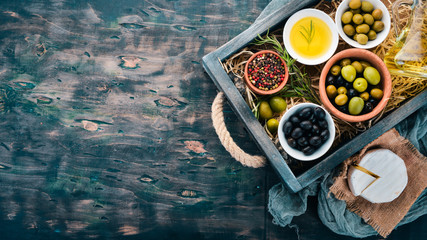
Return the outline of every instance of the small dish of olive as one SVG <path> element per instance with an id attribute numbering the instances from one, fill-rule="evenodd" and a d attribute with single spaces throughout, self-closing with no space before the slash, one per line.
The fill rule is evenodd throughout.
<path id="1" fill-rule="evenodd" d="M 391 76 L 385 64 L 382 59 L 372 52 L 364 49 L 352 48 L 341 51 L 334 55 L 323 67 L 319 81 L 319 93 L 322 104 L 330 113 L 343 120 L 349 122 L 362 122 L 371 119 L 379 114 L 386 106 L 391 94 L 392 86 Z"/>
<path id="2" fill-rule="evenodd" d="M 278 132 L 279 141 L 285 152 L 295 159 L 303 161 L 309 161 L 317 159 L 324 155 L 329 149 L 331 147 L 335 137 L 335 126 L 331 115 L 322 107 L 316 104 L 310 103 L 301 103 L 292 107 L 284 114 L 279 123 Z"/>
<path id="3" fill-rule="evenodd" d="M 339 34 L 344 41 L 350 45 L 357 48 L 369 49 L 378 45 L 386 39 L 390 30 L 391 22 L 389 11 L 380 0 L 344 0 L 337 9 L 335 17 L 335 21 Z"/>
<path id="4" fill-rule="evenodd" d="M 383 96 L 383 93 L 380 74 L 376 68 L 372 67 L 370 63 L 366 61 L 356 59 L 344 58 L 332 66 L 326 78 L 326 93 L 329 99 L 338 110 L 346 114 L 355 115 L 359 115 L 369 113 L 375 108 Z"/>

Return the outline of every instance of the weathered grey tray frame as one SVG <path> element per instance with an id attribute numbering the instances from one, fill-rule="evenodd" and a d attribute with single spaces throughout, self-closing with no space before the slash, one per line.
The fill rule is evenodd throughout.
<path id="1" fill-rule="evenodd" d="M 295 0 L 276 10 L 273 14 L 254 24 L 246 30 L 213 52 L 203 57 L 203 65 L 206 71 L 220 91 L 223 91 L 235 113 L 245 124 L 247 129 L 280 177 L 283 183 L 293 192 L 297 192 L 328 172 L 334 168 L 347 158 L 354 154 L 361 149 L 368 143 L 374 140 L 378 137 L 427 103 L 427 90 L 421 93 L 391 113 L 366 131 L 358 135 L 311 168 L 297 177 L 293 173 L 278 150 L 267 135 L 226 72 L 225 72 L 220 63 L 254 40 L 257 36 L 266 33 L 268 29 L 273 28 L 286 19 L 292 14 L 300 9 L 308 6 L 314 2 L 313 0 Z"/>

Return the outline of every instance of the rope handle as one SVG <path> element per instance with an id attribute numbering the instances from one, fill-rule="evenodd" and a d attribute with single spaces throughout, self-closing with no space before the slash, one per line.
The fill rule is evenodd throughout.
<path id="1" fill-rule="evenodd" d="M 215 98 L 212 104 L 212 115 L 211 115 L 213 123 L 214 128 L 219 138 L 221 143 L 234 159 L 241 163 L 242 165 L 250 167 L 257 168 L 265 166 L 266 162 L 266 158 L 262 156 L 255 155 L 251 155 L 242 150 L 234 141 L 226 127 L 224 119 L 223 108 L 225 98 L 223 92 L 219 92 Z"/>

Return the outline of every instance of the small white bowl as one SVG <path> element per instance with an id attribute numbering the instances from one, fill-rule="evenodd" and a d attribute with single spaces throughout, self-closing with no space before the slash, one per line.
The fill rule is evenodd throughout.
<path id="1" fill-rule="evenodd" d="M 286 49 L 292 58 L 301 63 L 307 65 L 317 65 L 322 63 L 326 61 L 334 54 L 339 42 L 338 32 L 337 31 L 336 26 L 332 18 L 322 11 L 316 9 L 312 9 L 308 8 L 310 9 L 305 9 L 297 12 L 290 17 L 286 22 L 283 33 L 283 37 L 284 45 Z M 296 53 L 291 45 L 290 40 L 290 33 L 293 26 L 300 20 L 306 17 L 315 17 L 321 19 L 325 23 L 326 23 L 330 30 L 332 35 L 331 38 L 332 41 L 330 47 L 327 52 L 323 55 L 317 58 L 306 58 Z"/>
<path id="2" fill-rule="evenodd" d="M 324 155 L 331 147 L 335 137 L 335 126 L 332 118 L 328 111 L 327 111 L 322 107 L 316 104 L 310 103 L 301 103 L 288 109 L 282 117 L 279 123 L 278 132 L 279 141 L 285 152 L 295 159 L 303 161 L 309 161 L 317 159 Z M 325 118 L 328 124 L 328 128 L 330 135 L 327 141 L 323 145 L 310 155 L 306 155 L 302 152 L 296 149 L 290 147 L 287 142 L 283 130 L 284 123 L 293 115 L 298 112 L 304 107 L 314 107 L 312 108 L 318 107 L 322 108 L 325 112 Z"/>
<path id="3" fill-rule="evenodd" d="M 335 20 L 338 32 L 342 39 L 347 43 L 355 48 L 370 49 L 375 47 L 382 43 L 387 37 L 389 33 L 391 25 L 391 20 L 389 12 L 385 5 L 379 0 L 363 0 L 370 2 L 374 7 L 374 9 L 379 9 L 383 12 L 383 16 L 381 20 L 384 24 L 384 30 L 378 33 L 377 34 L 377 38 L 374 40 L 369 40 L 366 45 L 359 44 L 359 43 L 346 35 L 343 31 L 343 27 L 341 19 L 342 15 L 349 9 L 349 4 L 350 0 L 343 0 L 339 6 L 336 11 Z"/>

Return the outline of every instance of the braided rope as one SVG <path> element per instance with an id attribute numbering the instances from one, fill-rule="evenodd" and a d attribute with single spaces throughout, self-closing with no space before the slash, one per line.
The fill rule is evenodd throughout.
<path id="1" fill-rule="evenodd" d="M 213 125 L 218 136 L 221 142 L 224 147 L 230 154 L 234 158 L 243 165 L 246 166 L 256 168 L 263 167 L 266 163 L 265 157 L 261 156 L 254 156 L 246 153 L 235 143 L 227 129 L 224 121 L 223 106 L 225 98 L 223 92 L 219 92 L 215 98 L 212 104 L 212 113 L 211 118 L 212 116 Z"/>

